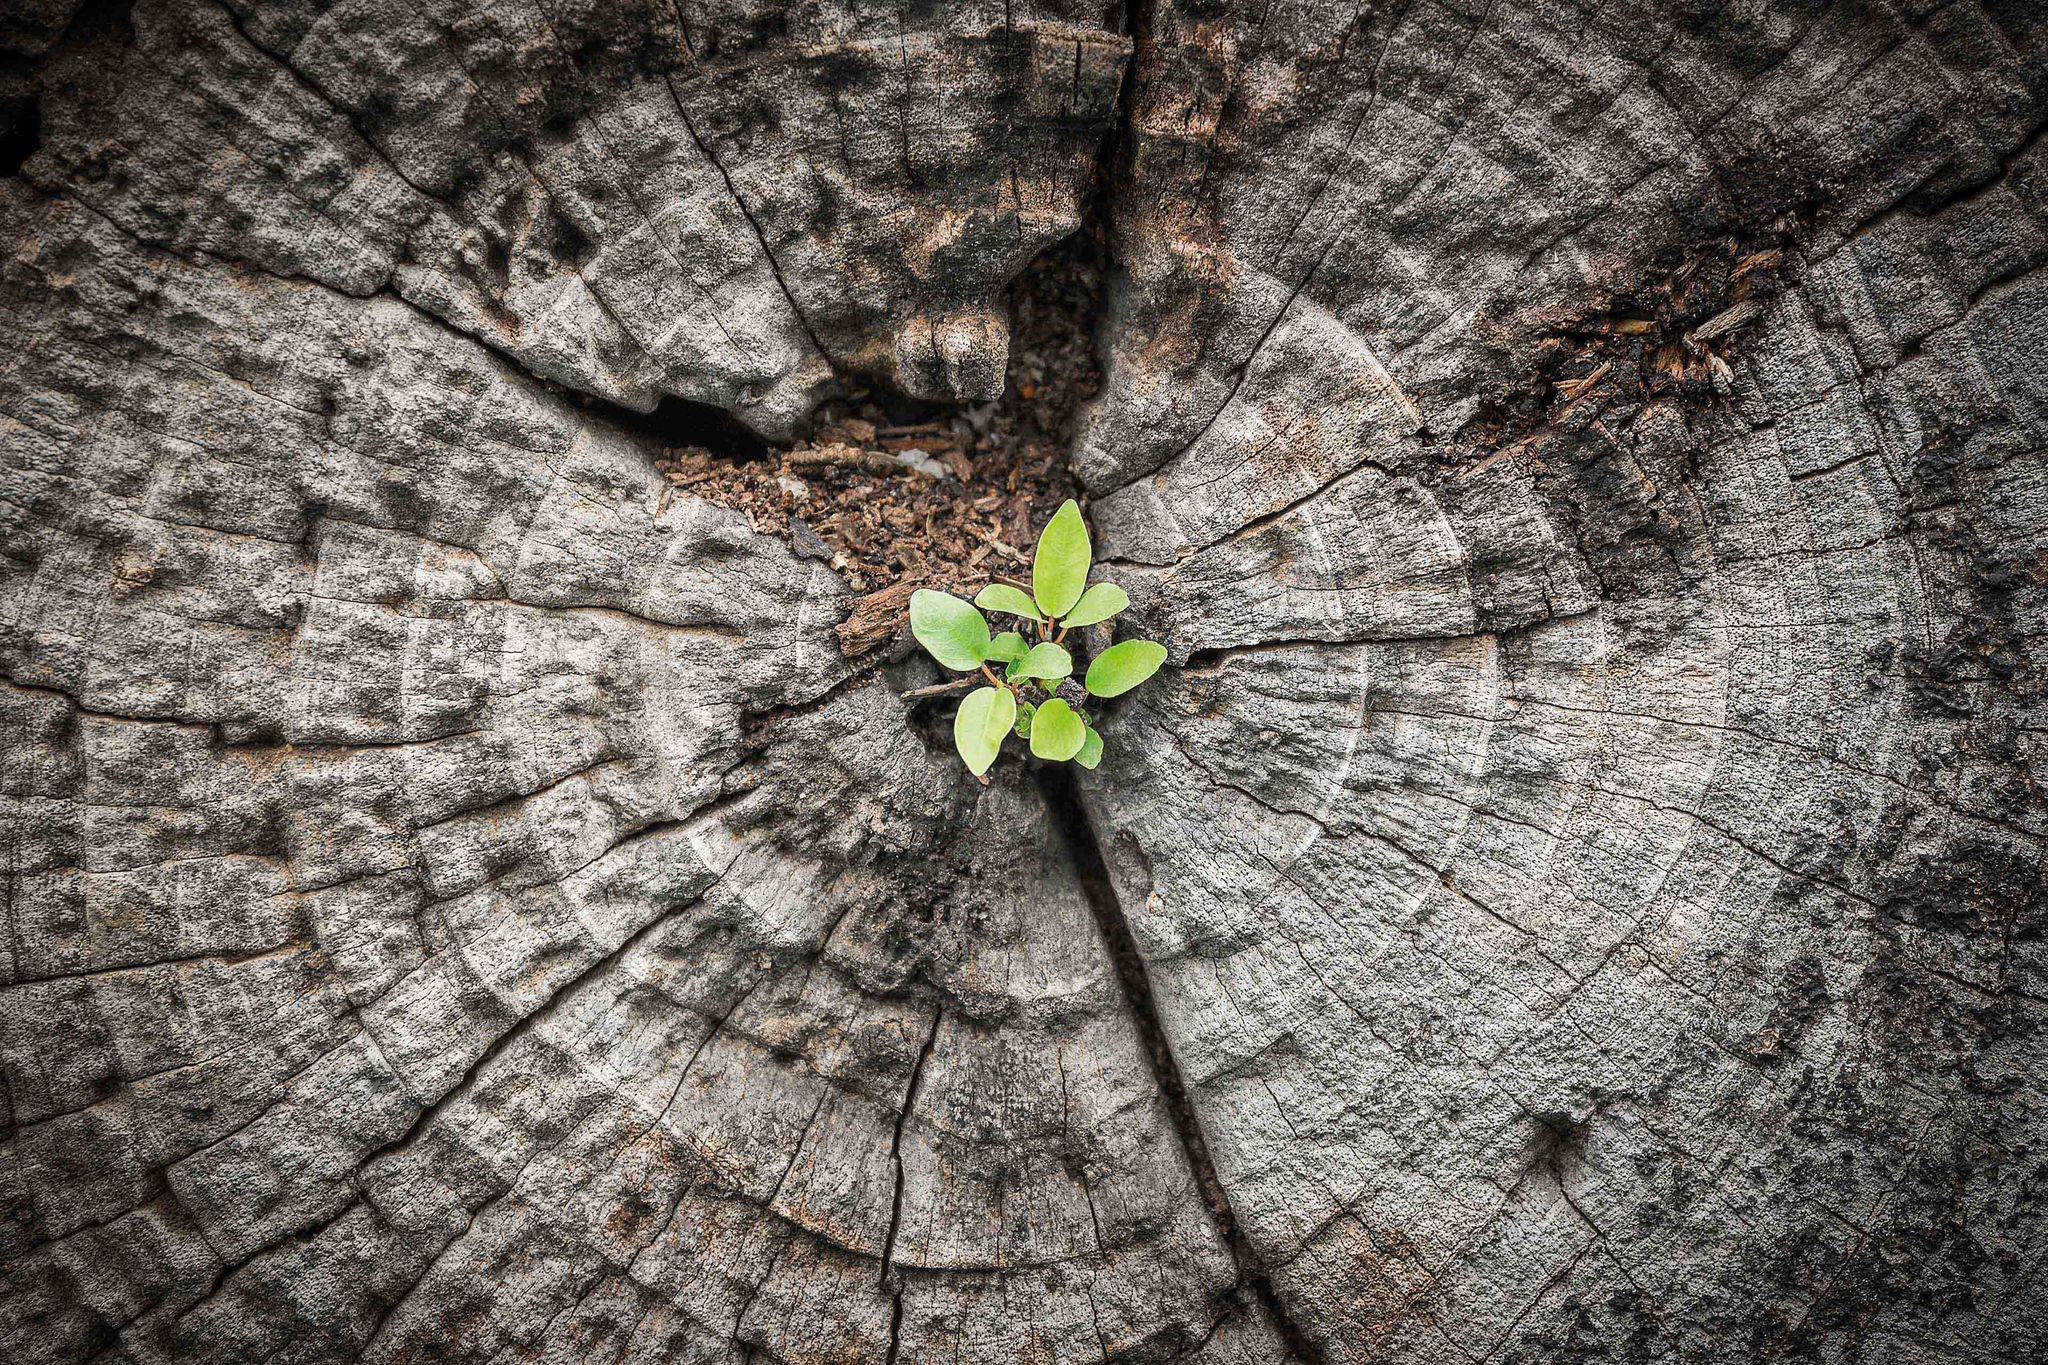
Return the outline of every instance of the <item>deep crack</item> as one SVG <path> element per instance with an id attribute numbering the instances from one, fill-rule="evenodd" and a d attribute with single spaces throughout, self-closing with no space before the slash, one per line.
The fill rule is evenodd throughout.
<path id="1" fill-rule="evenodd" d="M 1294 1320 L 1277 1293 L 1262 1257 L 1244 1232 L 1211 1157 L 1189 1087 L 1176 1060 L 1156 1006 L 1146 964 L 1123 911 L 1070 765 L 1048 764 L 1037 768 L 1038 785 L 1059 838 L 1066 847 L 1077 882 L 1108 948 L 1124 998 L 1140 1036 L 1147 1061 L 1204 1202 L 1234 1261 L 1237 1289 L 1248 1292 L 1263 1307 L 1294 1356 L 1313 1365 L 1322 1365 L 1323 1351 Z"/>

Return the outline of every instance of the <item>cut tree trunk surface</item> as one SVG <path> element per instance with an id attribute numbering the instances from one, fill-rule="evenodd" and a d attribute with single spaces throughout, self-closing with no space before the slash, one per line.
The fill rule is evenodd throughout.
<path id="1" fill-rule="evenodd" d="M 2048 145 L 2048 15 L 2034 2 L 1571 0 L 750 5 L 742 0 L 14 0 L 0 16 L 0 870 L 0 1357 L 10 1361 L 990 1362 L 2035 1361 L 2048 1349 L 2048 1038 Z M 1037 769 L 1013 749 L 984 789 L 951 754 L 941 674 L 900 639 L 904 592 L 994 574 L 1071 489 L 1170 667 L 1107 714 L 1101 770 Z"/>

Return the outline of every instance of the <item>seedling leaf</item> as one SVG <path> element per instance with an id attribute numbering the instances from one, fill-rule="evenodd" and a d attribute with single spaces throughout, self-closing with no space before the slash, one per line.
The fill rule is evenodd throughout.
<path id="1" fill-rule="evenodd" d="M 982 589 L 975 597 L 974 604 L 987 611 L 1000 612 L 1021 616 L 1036 622 L 1042 622 L 1044 618 L 1030 596 L 1018 588 L 1007 584 L 990 584 Z"/>
<path id="2" fill-rule="evenodd" d="M 1112 617 L 1130 605 L 1130 600 L 1125 590 L 1113 583 L 1101 582 L 1088 587 L 1061 621 L 1062 627 L 1075 628 L 1096 624 Z"/>
<path id="3" fill-rule="evenodd" d="M 1074 758 L 1085 742 L 1087 726 L 1080 716 L 1063 699 L 1055 698 L 1038 707 L 1033 719 L 1030 743 L 1031 752 L 1040 758 L 1062 761 Z"/>
<path id="4" fill-rule="evenodd" d="M 1027 701 L 1019 701 L 1017 716 L 1014 726 L 1015 731 L 1020 737 L 1029 740 L 1033 718 L 1037 709 L 1035 705 Z"/>
<path id="5" fill-rule="evenodd" d="M 1036 548 L 1033 569 L 1033 595 L 1040 610 L 1049 617 L 1061 617 L 1073 608 L 1085 589 L 1091 561 L 1089 536 L 1077 503 L 1069 499 L 1058 510 L 1042 532 Z"/>
<path id="6" fill-rule="evenodd" d="M 1032 678 L 1053 682 L 1071 676 L 1073 660 L 1067 650 L 1055 643 L 1045 642 L 1032 647 L 1021 663 L 1017 665 L 1012 674 L 1015 678 Z"/>
<path id="7" fill-rule="evenodd" d="M 972 605 L 948 594 L 922 588 L 912 594 L 911 619 L 913 633 L 918 642 L 944 666 L 961 671 L 976 669 L 987 656 L 990 636 L 986 619 Z"/>
<path id="8" fill-rule="evenodd" d="M 978 778 L 993 764 L 1015 720 L 1016 706 L 1014 697 L 1007 689 L 986 685 L 971 692 L 963 701 L 955 717 L 954 732 L 956 747 L 967 767 Z"/>
<path id="9" fill-rule="evenodd" d="M 1128 640 L 1113 645 L 1095 658 L 1085 675 L 1085 687 L 1090 694 L 1102 697 L 1114 697 L 1130 690 L 1151 677 L 1163 663 L 1167 653 L 1164 647 L 1154 642 L 1142 640 Z"/>
<path id="10" fill-rule="evenodd" d="M 1092 771 L 1098 766 L 1102 758 L 1103 744 L 1099 734 L 1092 726 L 1087 728 L 1083 744 L 1074 759 L 1083 767 Z"/>
<path id="11" fill-rule="evenodd" d="M 1007 631 L 993 637 L 983 657 L 987 660 L 1011 664 L 1024 660 L 1029 649 L 1019 632 Z"/>

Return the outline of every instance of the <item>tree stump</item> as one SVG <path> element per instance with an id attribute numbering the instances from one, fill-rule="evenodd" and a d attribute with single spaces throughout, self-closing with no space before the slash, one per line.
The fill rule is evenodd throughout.
<path id="1" fill-rule="evenodd" d="M 0 20 L 0 319 L 0 794 L 8 933 L 0 942 L 0 1351 L 7 1360 L 921 1362 L 2033 1361 L 2048 1349 L 2042 1282 L 2048 809 L 2048 14 L 2033 4 L 1574 2 L 807 5 L 331 0 L 18 0 Z M 1006 753 L 983 788 L 950 753 L 943 676 L 889 634 L 906 583 L 999 572 L 1068 479 L 1169 668 L 1106 717 L 1104 767 L 1078 775 Z M 957 512 L 974 557 L 903 558 Z M 852 443 L 773 465 L 833 412 Z M 798 514 L 812 480 L 840 480 L 837 523 Z"/>

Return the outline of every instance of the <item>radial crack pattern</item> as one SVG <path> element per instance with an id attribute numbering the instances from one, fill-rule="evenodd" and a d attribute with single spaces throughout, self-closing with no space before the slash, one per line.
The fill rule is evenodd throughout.
<path id="1" fill-rule="evenodd" d="M 0 876 L 0 1357 L 11 1360 L 925 1362 L 2032 1361 L 2048 1347 L 2039 1294 L 2048 517 L 2048 28 L 2027 5 L 1452 4 L 520 5 L 50 0 L 0 21 L 0 322 Z M 865 407 L 968 434 L 957 451 L 1069 448 L 1098 546 L 1173 666 L 1100 712 L 1104 767 L 1071 777 L 1008 753 L 983 788 L 950 752 L 942 675 L 890 642 L 889 606 L 816 556 L 799 464 L 759 459 Z M 665 441 L 777 481 L 773 527 L 664 475 Z M 918 533 L 890 479 L 960 500 L 1019 495 L 879 456 L 873 526 Z"/>

